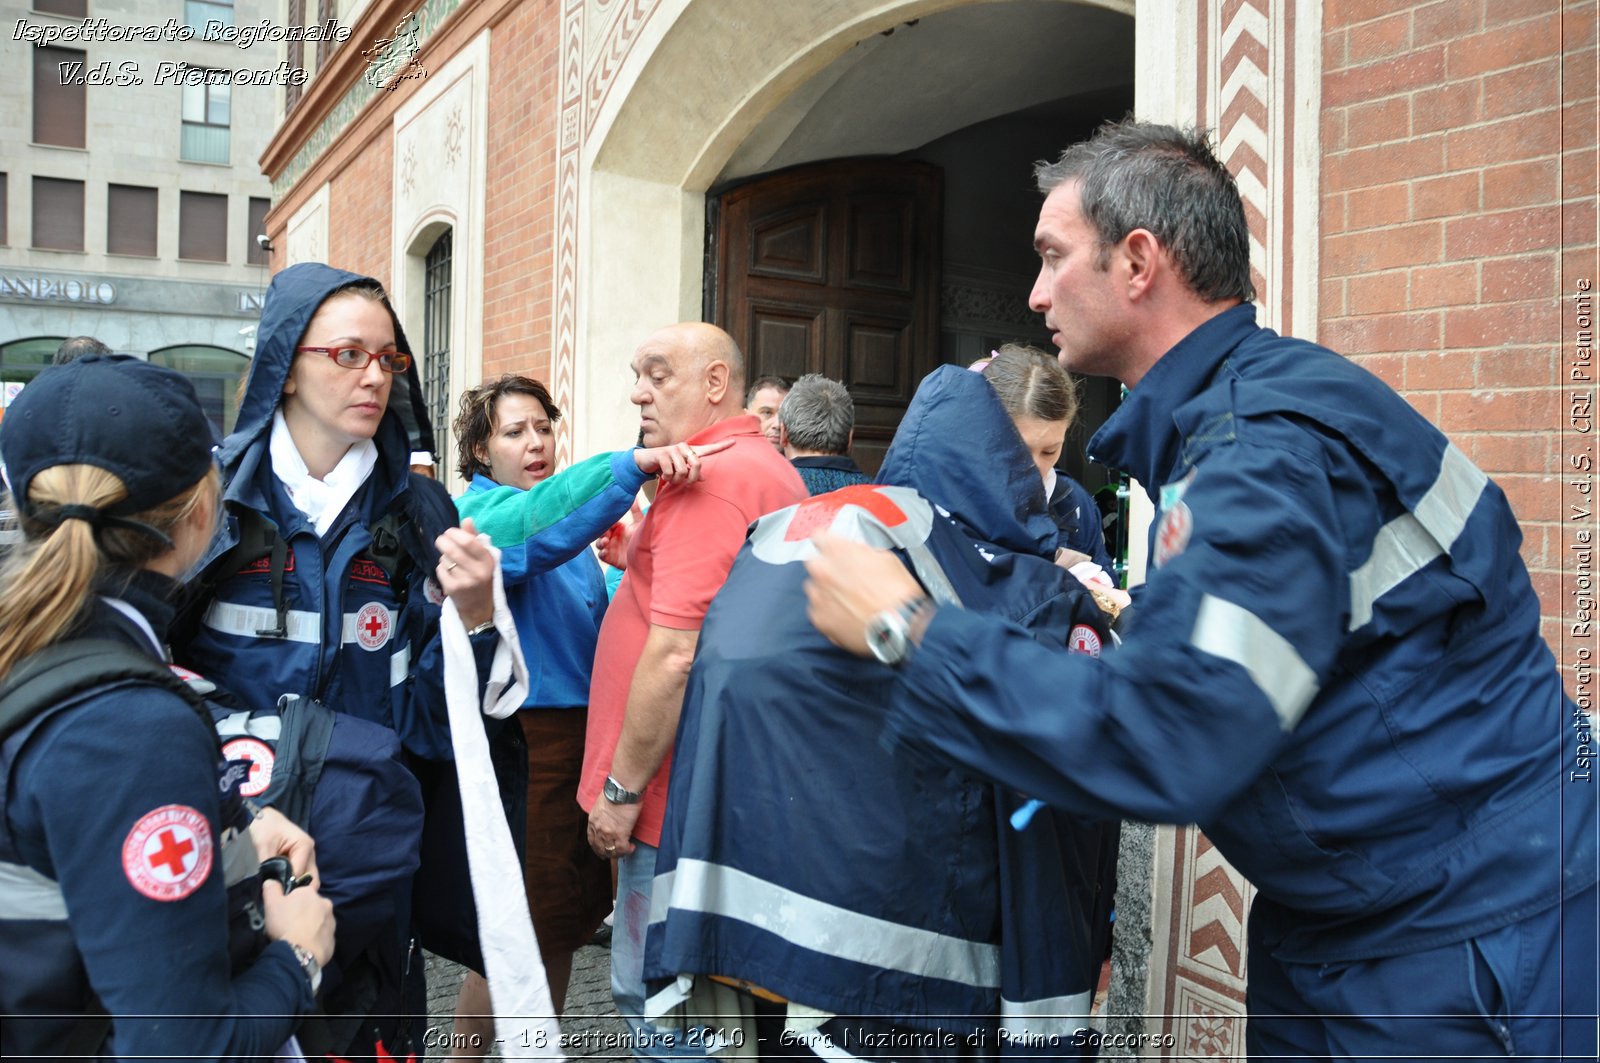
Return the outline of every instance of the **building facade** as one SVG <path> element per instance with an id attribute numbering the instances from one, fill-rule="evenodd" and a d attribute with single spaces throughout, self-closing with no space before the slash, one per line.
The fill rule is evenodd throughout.
<path id="1" fill-rule="evenodd" d="M 1593 695 L 1592 569 L 1581 549 L 1593 539 L 1592 286 L 1596 283 L 1595 0 L 1434 0 L 956 0 L 425 0 L 373 0 L 348 14 L 353 34 L 290 99 L 261 161 L 272 182 L 273 265 L 319 258 L 384 280 L 422 357 L 437 418 L 461 389 L 504 370 L 544 377 L 567 416 L 558 442 L 564 461 L 632 442 L 628 360 L 640 338 L 666 322 L 706 318 L 730 327 L 760 372 L 824 371 L 849 385 L 864 416 L 858 455 L 873 464 L 922 371 L 982 354 L 997 340 L 1042 338 L 1024 302 L 1034 272 L 1030 164 L 1122 113 L 1211 127 L 1246 200 L 1262 323 L 1331 345 L 1388 380 L 1505 487 L 1524 526 L 1524 553 L 1544 604 L 1546 634 L 1584 706 Z M 1251 890 L 1196 830 L 1128 831 L 1119 910 L 1113 1029 L 1168 1038 L 1175 1056 L 1233 1056 L 1242 1051 L 1243 925 Z M 1117 400 L 1102 386 L 1089 390 L 1079 444 Z M 1094 487 L 1105 470 L 1073 468 Z M 308 24 L 297 0 L 285 17 Z"/>
<path id="2" fill-rule="evenodd" d="M 33 377 L 67 336 L 93 335 L 112 349 L 174 366 L 191 375 L 219 431 L 232 426 L 234 389 L 247 364 L 269 266 L 264 224 L 272 191 L 257 162 L 280 112 L 285 88 L 304 77 L 284 64 L 272 29 L 282 22 L 276 1 L 258 0 L 34 0 L 7 6 L 0 63 L 14 72 L 0 88 L 0 136 L 6 145 L 0 183 L 0 379 L 14 387 Z"/>

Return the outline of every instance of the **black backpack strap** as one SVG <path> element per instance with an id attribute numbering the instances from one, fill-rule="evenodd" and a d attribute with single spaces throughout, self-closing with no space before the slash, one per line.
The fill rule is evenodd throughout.
<path id="1" fill-rule="evenodd" d="M 431 478 L 408 472 L 409 481 L 400 506 L 387 513 L 371 527 L 371 542 L 363 552 L 388 573 L 393 591 L 402 609 L 408 597 L 413 568 L 420 570 L 424 576 L 431 575 L 438 565 L 441 557 L 434 541 L 445 529 L 458 525 L 459 519 L 453 502 L 441 484 Z"/>
<path id="2" fill-rule="evenodd" d="M 78 694 L 122 680 L 137 680 L 166 688 L 184 698 L 211 730 L 210 716 L 201 698 L 165 665 L 125 643 L 113 640 L 84 638 L 64 640 L 41 649 L 17 664 L 0 686 L 0 741 L 46 710 Z"/>
<path id="3" fill-rule="evenodd" d="M 285 695 L 278 702 L 281 731 L 275 745 L 276 760 L 270 785 L 260 798 L 261 803 L 275 808 L 295 823 L 304 826 L 308 824 L 313 795 L 324 766 L 335 723 L 334 711 L 313 698 Z"/>
<path id="4" fill-rule="evenodd" d="M 238 536 L 234 546 L 207 565 L 201 575 L 187 587 L 172 629 L 173 645 L 186 645 L 198 629 L 201 615 L 214 599 L 216 588 L 241 570 L 265 557 L 270 559 L 270 570 L 277 623 L 275 628 L 258 630 L 257 635 L 282 638 L 287 636 L 286 618 L 287 604 L 283 590 L 288 554 L 288 545 L 268 518 L 253 508 L 229 505 L 229 512 L 236 522 Z"/>

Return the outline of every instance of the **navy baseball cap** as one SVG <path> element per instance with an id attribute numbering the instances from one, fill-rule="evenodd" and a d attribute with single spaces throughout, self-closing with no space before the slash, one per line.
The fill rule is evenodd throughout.
<path id="1" fill-rule="evenodd" d="M 47 368 L 24 387 L 0 420 L 0 451 L 18 510 L 31 516 L 34 508 L 27 497 L 33 477 L 46 468 L 85 463 L 114 473 L 128 489 L 127 498 L 103 510 L 109 516 L 138 514 L 176 497 L 199 481 L 211 467 L 213 432 L 190 382 L 180 372 L 128 356 L 89 356 L 64 365 Z"/>

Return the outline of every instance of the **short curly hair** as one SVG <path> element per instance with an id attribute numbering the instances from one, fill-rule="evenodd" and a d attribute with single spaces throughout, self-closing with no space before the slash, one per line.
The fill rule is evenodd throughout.
<path id="1" fill-rule="evenodd" d="M 514 374 L 505 374 L 468 390 L 462 394 L 453 427 L 457 448 L 457 468 L 463 478 L 469 480 L 478 475 L 490 476 L 490 467 L 479 455 L 485 448 L 495 429 L 494 413 L 499 399 L 508 394 L 524 394 L 540 402 L 552 423 L 558 422 L 563 415 L 543 383 L 530 377 Z"/>

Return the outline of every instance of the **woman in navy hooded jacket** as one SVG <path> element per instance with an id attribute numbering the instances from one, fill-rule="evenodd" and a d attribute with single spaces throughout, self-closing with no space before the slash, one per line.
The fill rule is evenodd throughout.
<path id="1" fill-rule="evenodd" d="M 470 633 L 481 683 L 498 637 L 492 625 L 495 558 L 467 527 L 456 528 L 455 510 L 441 485 L 408 471 L 411 442 L 397 407 L 408 402 L 426 445 L 432 439 L 409 346 L 388 301 L 374 280 L 319 264 L 294 264 L 275 276 L 264 303 L 257 347 L 234 430 L 221 450 L 228 518 L 206 558 L 205 596 L 189 610 L 196 619 L 178 658 L 235 692 L 250 710 L 269 710 L 283 693 L 313 697 L 337 711 L 384 725 L 397 734 L 411 768 L 426 776 L 453 757 L 443 691 L 440 606 L 450 596 Z M 339 958 L 346 961 L 371 943 L 385 957 L 386 985 L 393 992 L 403 967 L 420 971 L 407 943 L 409 884 L 402 879 L 392 884 L 392 900 L 360 928 L 341 911 Z M 224 556 L 263 523 L 270 528 L 271 547 L 235 571 Z M 416 852 L 394 853 L 398 864 L 415 866 Z M 405 1010 L 396 1001 L 376 1011 Z"/>

